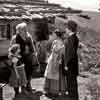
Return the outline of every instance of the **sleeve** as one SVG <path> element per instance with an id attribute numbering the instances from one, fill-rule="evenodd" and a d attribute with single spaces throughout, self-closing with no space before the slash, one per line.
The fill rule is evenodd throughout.
<path id="1" fill-rule="evenodd" d="M 78 42 L 78 46 L 77 49 L 79 46 L 79 39 L 77 37 Z M 88 51 L 88 50 L 87 49 L 87 51 Z"/>
<path id="2" fill-rule="evenodd" d="M 67 58 L 67 50 L 68 44 L 68 40 L 67 38 L 64 42 L 65 47 L 64 50 L 64 59 L 65 67 L 67 64 L 66 62 Z"/>
<path id="3" fill-rule="evenodd" d="M 57 40 L 54 40 L 51 47 L 51 51 L 54 52 L 56 51 L 57 45 Z"/>
<path id="4" fill-rule="evenodd" d="M 11 40 L 10 45 L 10 47 L 14 44 L 16 43 L 16 35 L 14 35 Z"/>
<path id="5" fill-rule="evenodd" d="M 8 58 L 11 59 L 12 59 L 13 55 L 14 55 L 12 51 L 11 53 L 11 49 L 12 45 L 16 43 L 16 35 L 14 35 L 11 40 L 10 43 L 10 45 L 8 51 Z"/>
<path id="6" fill-rule="evenodd" d="M 28 44 L 30 52 L 34 52 L 35 50 L 35 44 L 33 40 L 31 35 L 29 33 L 28 38 L 29 43 Z"/>

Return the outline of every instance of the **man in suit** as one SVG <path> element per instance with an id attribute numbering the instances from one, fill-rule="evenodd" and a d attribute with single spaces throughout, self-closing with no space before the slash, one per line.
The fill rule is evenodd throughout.
<path id="1" fill-rule="evenodd" d="M 65 41 L 65 70 L 67 70 L 67 75 L 66 73 L 67 78 L 68 92 L 71 99 L 72 100 L 78 100 L 78 87 L 77 83 L 78 69 L 78 57 L 77 52 L 79 41 L 79 40 L 76 34 L 77 34 L 77 26 L 76 22 L 75 22 L 71 20 L 69 20 L 67 24 L 67 29 L 66 29 L 68 36 L 68 37 Z"/>

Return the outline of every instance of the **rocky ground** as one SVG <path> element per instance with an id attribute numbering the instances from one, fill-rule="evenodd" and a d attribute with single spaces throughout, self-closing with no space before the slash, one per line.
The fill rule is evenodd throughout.
<path id="1" fill-rule="evenodd" d="M 83 73 L 82 72 L 78 78 L 78 84 L 79 96 L 80 100 L 100 100 L 100 95 L 99 91 L 100 89 L 100 75 L 97 75 L 86 72 Z M 52 96 L 48 97 L 44 95 L 43 94 L 43 90 L 44 80 L 46 79 L 42 78 L 34 78 L 36 79 L 32 79 L 32 88 L 36 89 L 36 91 L 33 91 L 33 94 L 29 93 L 28 95 L 21 94 L 18 96 L 17 96 L 15 100 L 71 100 L 67 97 L 69 96 L 58 96 L 56 97 Z M 12 88 L 7 85 L 4 87 L 3 88 L 3 96 L 4 100 L 11 100 L 13 99 L 10 99 L 14 97 L 14 93 L 13 88 Z"/>

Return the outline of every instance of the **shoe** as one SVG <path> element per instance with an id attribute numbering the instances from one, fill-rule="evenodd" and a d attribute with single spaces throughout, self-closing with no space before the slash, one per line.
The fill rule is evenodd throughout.
<path id="1" fill-rule="evenodd" d="M 68 91 L 66 91 L 65 94 L 68 95 Z"/>
<path id="2" fill-rule="evenodd" d="M 58 95 L 61 96 L 63 94 L 59 92 Z"/>
<path id="3" fill-rule="evenodd" d="M 28 95 L 29 94 L 27 90 L 22 91 L 23 94 Z"/>
<path id="4" fill-rule="evenodd" d="M 44 96 L 46 94 L 48 93 L 45 91 L 42 92 Z"/>
<path id="5" fill-rule="evenodd" d="M 32 91 L 32 88 L 30 82 L 28 82 L 26 86 L 26 90 L 28 91 Z"/>
<path id="6" fill-rule="evenodd" d="M 63 92 L 61 93 L 63 96 L 67 96 L 68 94 L 68 92 Z"/>

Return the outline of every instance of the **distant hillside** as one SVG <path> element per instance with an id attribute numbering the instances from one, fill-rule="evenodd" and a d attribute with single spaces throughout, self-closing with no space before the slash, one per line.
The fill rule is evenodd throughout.
<path id="1" fill-rule="evenodd" d="M 87 19 L 83 17 L 78 16 L 81 14 L 77 14 L 71 15 L 69 16 L 68 14 L 70 20 L 71 19 L 72 19 L 76 21 L 81 29 L 85 34 L 84 34 L 85 36 L 87 32 L 90 32 L 86 35 L 90 35 L 91 38 L 96 38 L 94 39 L 99 38 L 100 38 L 100 20 L 99 22 L 100 18 L 100 13 L 98 12 L 82 12 L 81 15 L 86 15 L 90 17 L 90 19 Z"/>
<path id="2" fill-rule="evenodd" d="M 83 14 L 86 14 L 91 17 L 90 21 L 88 21 L 87 25 L 88 27 L 93 29 L 97 32 L 100 32 L 100 12 L 83 12 Z"/>
<path id="3" fill-rule="evenodd" d="M 79 24 L 83 24 L 80 26 L 91 28 L 98 32 L 100 32 L 100 20 L 99 22 L 100 18 L 100 13 L 98 12 L 91 12 L 87 11 L 89 12 L 83 12 L 80 14 L 84 15 L 88 15 L 91 19 L 90 20 L 77 16 L 77 14 L 72 16 L 71 18 L 73 18 L 73 16 L 76 20 L 76 22 L 77 20 Z"/>

